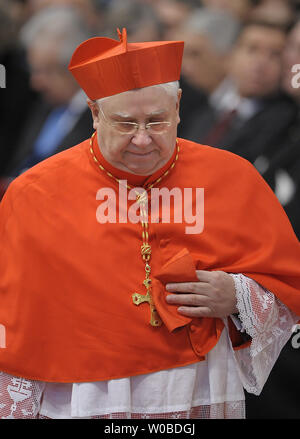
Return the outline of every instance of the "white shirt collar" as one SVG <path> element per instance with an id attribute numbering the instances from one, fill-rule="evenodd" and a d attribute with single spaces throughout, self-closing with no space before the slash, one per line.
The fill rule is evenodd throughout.
<path id="1" fill-rule="evenodd" d="M 259 102 L 256 98 L 244 98 L 239 95 L 235 86 L 233 82 L 229 79 L 225 79 L 217 88 L 212 94 L 209 99 L 210 104 L 218 111 L 222 113 L 229 111 L 236 110 L 239 117 L 246 120 L 250 118 L 258 111 L 260 107 Z"/>

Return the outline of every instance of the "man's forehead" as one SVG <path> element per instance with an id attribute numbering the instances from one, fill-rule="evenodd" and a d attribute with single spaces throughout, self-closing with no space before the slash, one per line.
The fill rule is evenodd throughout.
<path id="1" fill-rule="evenodd" d="M 128 117 L 132 116 L 132 112 L 141 111 L 146 115 L 159 115 L 169 111 L 172 102 L 172 98 L 163 88 L 153 87 L 146 87 L 146 88 L 128 91 L 103 99 L 103 108 L 120 117 Z"/>
<path id="2" fill-rule="evenodd" d="M 274 37 L 283 41 L 286 39 L 286 35 L 285 35 L 284 31 L 278 28 L 269 26 L 262 26 L 258 24 L 254 24 L 247 26 L 242 32 L 238 40 L 244 42 L 248 40 L 250 41 L 255 40 L 263 40 L 267 38 L 272 39 L 274 39 Z"/>

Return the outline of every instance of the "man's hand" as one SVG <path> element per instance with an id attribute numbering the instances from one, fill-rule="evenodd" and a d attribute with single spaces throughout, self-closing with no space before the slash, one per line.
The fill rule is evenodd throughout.
<path id="1" fill-rule="evenodd" d="M 196 272 L 199 282 L 176 283 L 172 284 L 170 283 L 166 285 L 166 291 L 177 294 L 169 294 L 166 299 L 169 304 L 180 305 L 178 312 L 183 315 L 193 318 L 198 317 L 213 317 L 224 318 L 231 314 L 237 313 L 235 289 L 234 280 L 229 274 L 222 271 L 210 271 L 198 270 Z"/>

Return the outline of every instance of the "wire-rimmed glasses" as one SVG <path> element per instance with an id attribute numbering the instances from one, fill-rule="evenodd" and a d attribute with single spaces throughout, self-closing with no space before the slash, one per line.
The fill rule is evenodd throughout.
<path id="1" fill-rule="evenodd" d="M 172 124 L 172 122 L 168 121 L 150 122 L 145 124 L 141 124 L 134 122 L 110 122 L 106 117 L 103 111 L 99 105 L 100 111 L 105 122 L 116 129 L 120 134 L 130 135 L 134 135 L 139 129 L 143 129 L 147 130 L 151 134 L 161 134 L 165 133 Z"/>

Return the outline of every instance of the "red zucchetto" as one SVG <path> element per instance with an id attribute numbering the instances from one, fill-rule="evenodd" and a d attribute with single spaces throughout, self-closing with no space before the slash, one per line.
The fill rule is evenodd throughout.
<path id="1" fill-rule="evenodd" d="M 118 31 L 120 42 L 109 38 L 99 37 L 92 38 L 82 43 L 75 51 L 69 65 L 69 69 L 81 87 L 90 99 L 94 100 L 131 90 L 168 82 L 179 80 L 182 60 L 183 50 L 184 45 L 183 41 L 163 41 L 136 43 L 128 43 L 126 30 L 124 27 L 122 34 Z"/>

